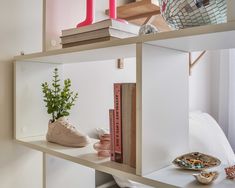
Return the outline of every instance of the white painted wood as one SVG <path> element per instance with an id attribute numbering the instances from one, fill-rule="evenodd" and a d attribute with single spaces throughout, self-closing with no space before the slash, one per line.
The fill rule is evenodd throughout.
<path id="1" fill-rule="evenodd" d="M 43 96 L 41 86 L 42 82 L 50 81 L 52 77 L 52 73 L 55 67 L 60 67 L 54 64 L 47 64 L 27 62 L 17 62 L 15 66 L 15 109 L 15 124 L 16 138 L 26 137 L 31 136 L 42 135 L 46 133 L 47 129 L 48 122 L 50 117 L 46 112 L 45 104 L 43 102 Z"/>
<path id="2" fill-rule="evenodd" d="M 201 184 L 197 183 L 192 175 L 199 172 L 183 170 L 180 170 L 172 165 L 147 175 L 145 177 L 170 184 L 170 185 L 174 185 L 178 187 L 187 188 L 201 188 L 202 186 Z M 215 170 L 219 172 L 219 176 L 218 179 L 213 182 L 213 184 L 209 185 L 203 185 L 206 188 L 231 188 L 235 186 L 235 182 L 230 180 L 226 179 L 226 175 L 224 170 L 225 166 L 221 164 L 221 166 L 210 170 Z"/>
<path id="3" fill-rule="evenodd" d="M 87 188 L 95 188 L 95 170 L 72 162 L 48 155 L 46 157 L 46 162 L 47 166 L 46 171 L 46 175 L 47 179 L 46 184 L 46 188 L 78 188 L 82 187 Z"/>
<path id="4" fill-rule="evenodd" d="M 188 151 L 188 54 L 172 50 L 161 48 L 154 46 L 143 44 L 142 49 L 142 77 L 136 80 L 142 79 L 142 112 L 141 133 L 137 138 L 142 140 L 140 153 L 137 154 L 141 156 L 141 175 L 145 175 L 152 172 L 160 169 L 167 165 L 171 164 L 172 160 L 181 154 Z"/>
<path id="5" fill-rule="evenodd" d="M 204 34 L 193 36 L 175 38 L 173 39 L 159 40 L 148 42 L 146 43 L 150 44 L 179 50 L 192 52 L 194 51 L 213 50 L 222 49 L 235 48 L 235 42 L 234 44 L 235 38 L 235 31 L 229 31 L 227 32 L 221 32 L 209 34 Z"/>
<path id="6" fill-rule="evenodd" d="M 18 142 L 30 147 L 46 153 L 53 156 L 64 159 L 69 160 L 76 163 L 87 166 L 92 168 L 96 168 L 98 164 L 103 167 L 107 166 L 108 167 L 119 170 L 122 169 L 124 174 L 125 173 L 133 173 L 134 175 L 134 169 L 127 166 L 127 165 L 111 162 L 110 162 L 109 158 L 100 158 L 96 155 L 96 151 L 94 150 L 93 145 L 95 143 L 99 141 L 96 139 L 91 139 L 92 142 L 87 147 L 79 148 L 70 148 L 55 144 L 47 142 L 45 138 L 45 136 L 34 136 L 36 137 L 32 137 L 22 138 L 17 140 Z"/>
<path id="7" fill-rule="evenodd" d="M 144 184 L 155 187 L 168 188 L 177 188 L 174 186 L 170 186 L 166 183 L 162 183 L 158 181 L 136 175 L 135 171 L 136 170 L 126 165 L 114 162 L 112 162 L 107 158 L 100 158 L 96 155 L 96 151 L 93 148 L 93 144 L 99 140 L 92 139 L 92 143 L 86 147 L 82 148 L 70 148 L 61 146 L 56 144 L 50 143 L 45 140 L 45 136 L 38 136 L 36 137 L 30 137 L 18 139 L 17 138 L 16 142 L 30 148 L 41 151 L 53 156 L 73 162 L 88 167 L 92 168 L 96 170 L 117 176 L 123 176 L 131 180 Z"/>

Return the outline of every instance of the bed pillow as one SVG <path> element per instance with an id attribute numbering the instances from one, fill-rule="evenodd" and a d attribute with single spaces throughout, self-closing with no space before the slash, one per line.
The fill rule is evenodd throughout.
<path id="1" fill-rule="evenodd" d="M 195 112 L 197 113 L 190 113 L 189 118 L 189 140 L 190 150 L 193 152 L 197 151 L 200 152 L 214 156 L 220 159 L 222 163 L 223 164 L 227 165 L 231 165 L 235 164 L 235 156 L 233 151 L 224 133 L 218 124 L 209 114 L 205 113 Z"/>

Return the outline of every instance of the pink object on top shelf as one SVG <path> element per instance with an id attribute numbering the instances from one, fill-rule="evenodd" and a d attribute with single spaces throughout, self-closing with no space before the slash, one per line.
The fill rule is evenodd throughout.
<path id="1" fill-rule="evenodd" d="M 78 24 L 77 25 L 76 27 L 78 28 L 84 26 L 92 24 L 94 21 L 94 9 L 93 11 L 94 7 L 94 0 L 86 0 L 86 19 L 82 22 Z"/>
<path id="2" fill-rule="evenodd" d="M 109 10 L 110 8 L 109 15 L 110 19 L 117 19 L 116 6 L 116 0 L 109 0 Z"/>
<path id="3" fill-rule="evenodd" d="M 94 21 L 94 0 L 86 0 L 86 19 L 82 22 L 76 25 L 77 28 L 89 25 L 93 23 Z M 124 23 L 128 24 L 128 22 L 122 19 L 118 19 L 117 16 L 116 0 L 109 0 L 109 7 L 110 11 L 109 15 L 110 19 L 114 19 Z"/>
<path id="4" fill-rule="evenodd" d="M 110 19 L 114 19 L 127 24 L 129 23 L 125 20 L 117 18 L 117 9 L 116 0 L 109 0 L 109 15 Z"/>

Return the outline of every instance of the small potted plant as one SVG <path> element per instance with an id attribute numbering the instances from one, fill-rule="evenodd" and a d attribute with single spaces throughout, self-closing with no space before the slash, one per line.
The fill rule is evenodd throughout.
<path id="1" fill-rule="evenodd" d="M 84 134 L 79 131 L 72 125 L 67 121 L 66 117 L 70 115 L 70 111 L 78 97 L 78 93 L 70 90 L 71 84 L 71 80 L 69 79 L 64 80 L 64 86 L 61 88 L 59 76 L 57 67 L 56 69 L 55 67 L 51 88 L 47 82 L 42 84 L 42 91 L 44 95 L 44 102 L 46 103 L 47 113 L 52 116 L 49 122 L 48 129 L 46 137 L 47 141 L 59 144 L 64 146 L 75 147 L 83 147 L 90 143 L 90 140 L 88 136 Z"/>

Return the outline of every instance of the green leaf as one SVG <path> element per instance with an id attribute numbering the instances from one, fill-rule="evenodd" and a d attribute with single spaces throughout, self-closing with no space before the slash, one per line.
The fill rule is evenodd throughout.
<path id="1" fill-rule="evenodd" d="M 43 95 L 44 100 L 42 100 L 46 103 L 45 107 L 46 106 L 48 114 L 52 114 L 52 120 L 58 119 L 60 117 L 65 116 L 69 116 L 69 112 L 74 105 L 78 97 L 78 93 L 71 91 L 71 80 L 69 79 L 64 80 L 64 85 L 63 87 L 61 86 L 59 77 L 58 70 L 56 67 L 53 72 L 52 83 L 50 87 L 47 82 L 45 82 L 41 84 Z"/>

